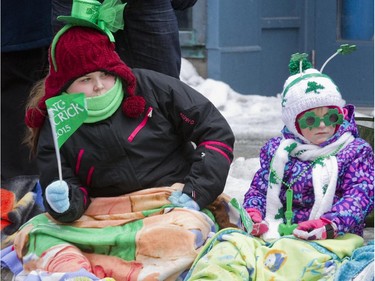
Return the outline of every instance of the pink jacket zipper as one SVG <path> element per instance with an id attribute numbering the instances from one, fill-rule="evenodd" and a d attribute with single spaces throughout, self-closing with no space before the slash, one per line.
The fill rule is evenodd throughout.
<path id="1" fill-rule="evenodd" d="M 147 113 L 142 121 L 135 129 L 128 138 L 128 141 L 131 142 L 132 142 L 135 137 L 138 133 L 146 124 L 148 120 L 148 118 L 152 117 L 152 112 L 153 108 L 151 107 L 149 107 L 147 111 Z"/>

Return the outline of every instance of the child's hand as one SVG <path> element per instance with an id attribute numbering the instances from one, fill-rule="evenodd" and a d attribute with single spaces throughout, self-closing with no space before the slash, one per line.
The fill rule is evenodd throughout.
<path id="1" fill-rule="evenodd" d="M 318 240 L 331 239 L 335 238 L 335 226 L 332 222 L 327 219 L 323 218 L 319 219 L 313 220 L 311 220 L 300 223 L 299 223 L 297 228 L 293 231 L 293 235 L 301 239 L 308 240 Z"/>
<path id="2" fill-rule="evenodd" d="M 254 208 L 247 208 L 246 211 L 249 215 L 253 222 L 254 223 L 260 223 L 262 221 L 262 217 L 260 211 Z"/>
<path id="3" fill-rule="evenodd" d="M 266 221 L 262 221 L 262 222 L 253 224 L 253 228 L 251 234 L 254 236 L 259 237 L 263 234 L 267 232 L 269 230 L 268 225 Z"/>
<path id="4" fill-rule="evenodd" d="M 199 205 L 191 198 L 186 194 L 181 192 L 182 191 L 174 191 L 168 199 L 174 205 L 181 207 L 187 207 L 185 208 L 193 209 L 199 211 L 200 209 Z"/>
<path id="5" fill-rule="evenodd" d="M 69 189 L 67 183 L 63 181 L 58 180 L 53 182 L 47 186 L 45 193 L 46 197 L 46 199 L 52 209 L 56 212 L 61 213 L 65 212 L 69 208 L 70 204 L 69 199 Z"/>
<path id="6" fill-rule="evenodd" d="M 262 217 L 260 211 L 254 208 L 248 208 L 246 210 L 253 222 L 253 228 L 251 234 L 258 237 L 268 231 L 268 225 L 264 220 L 263 222 Z"/>

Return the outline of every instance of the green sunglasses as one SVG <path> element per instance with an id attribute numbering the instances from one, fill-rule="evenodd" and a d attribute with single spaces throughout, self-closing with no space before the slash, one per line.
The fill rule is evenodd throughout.
<path id="1" fill-rule="evenodd" d="M 310 111 L 305 113 L 302 117 L 298 119 L 298 123 L 301 129 L 309 128 L 311 130 L 312 128 L 316 128 L 320 126 L 321 121 L 323 121 L 326 126 L 330 126 L 342 124 L 343 122 L 343 115 L 339 113 L 337 108 L 330 108 L 327 113 L 322 117 L 317 116 L 314 112 Z"/>

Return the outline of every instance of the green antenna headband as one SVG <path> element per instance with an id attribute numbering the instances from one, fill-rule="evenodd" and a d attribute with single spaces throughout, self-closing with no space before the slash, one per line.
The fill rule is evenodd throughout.
<path id="1" fill-rule="evenodd" d="M 341 54 L 346 55 L 344 54 L 349 54 L 356 50 L 356 45 L 342 44 L 338 50 L 330 57 L 326 60 L 322 67 L 321 66 L 320 72 L 324 72 L 323 71 L 328 62 L 336 56 L 336 55 Z"/>
<path id="2" fill-rule="evenodd" d="M 336 55 L 341 54 L 349 54 L 356 50 L 356 45 L 342 44 L 338 50 L 331 56 L 327 59 L 320 70 L 320 73 L 316 73 L 304 74 L 302 73 L 307 69 L 312 68 L 312 64 L 307 60 L 308 55 L 305 53 L 296 53 L 292 55 L 290 60 L 289 67 L 289 71 L 291 75 L 294 75 L 300 73 L 300 77 L 297 78 L 290 83 L 283 91 L 282 96 L 284 98 L 288 90 L 293 86 L 302 80 L 307 79 L 313 77 L 323 77 L 329 79 L 334 84 L 330 77 L 322 73 L 323 70 L 329 61 L 333 59 Z"/>

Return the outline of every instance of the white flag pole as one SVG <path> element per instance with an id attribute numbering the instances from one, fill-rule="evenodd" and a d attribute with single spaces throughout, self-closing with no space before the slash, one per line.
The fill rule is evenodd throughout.
<path id="1" fill-rule="evenodd" d="M 62 182 L 62 173 L 61 160 L 58 143 L 57 140 L 57 134 L 55 125 L 54 120 L 54 115 L 52 110 L 48 110 L 48 113 L 51 126 L 52 130 L 53 139 L 55 148 L 56 155 L 58 168 L 58 171 L 60 182 Z"/>

